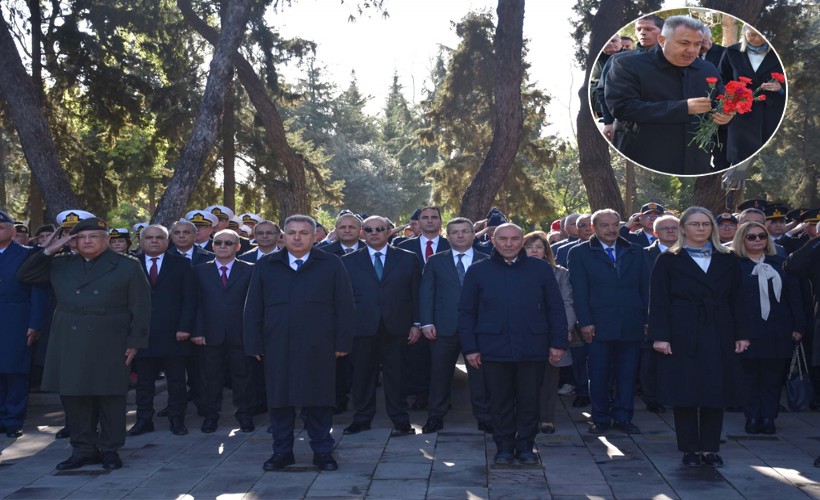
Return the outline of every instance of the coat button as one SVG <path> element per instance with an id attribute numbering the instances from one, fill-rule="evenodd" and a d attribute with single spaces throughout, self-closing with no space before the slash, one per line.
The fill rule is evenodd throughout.
<path id="1" fill-rule="evenodd" d="M 94 295 L 98 295 L 99 294 L 98 290 L 94 290 L 93 293 Z"/>
<path id="2" fill-rule="evenodd" d="M 71 329 L 75 331 L 77 330 L 76 324 L 75 326 L 72 326 Z"/>
<path id="3" fill-rule="evenodd" d="M 78 289 L 74 292 L 77 294 L 80 294 L 81 292 L 82 291 Z"/>

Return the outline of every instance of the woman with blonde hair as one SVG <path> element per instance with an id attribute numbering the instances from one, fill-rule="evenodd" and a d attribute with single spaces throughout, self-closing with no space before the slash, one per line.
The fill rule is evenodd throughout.
<path id="1" fill-rule="evenodd" d="M 745 222 L 737 231 L 732 244 L 733 251 L 739 258 L 742 277 L 742 294 L 746 308 L 747 334 L 753 343 L 740 356 L 749 391 L 749 398 L 744 410 L 746 418 L 745 431 L 750 434 L 776 434 L 775 421 L 777 414 L 780 396 L 788 361 L 792 355 L 795 342 L 800 341 L 805 330 L 805 325 L 799 281 L 782 270 L 784 258 L 777 256 L 774 244 L 765 226 L 757 222 Z"/>
<path id="2" fill-rule="evenodd" d="M 743 378 L 738 355 L 750 345 L 742 324 L 744 311 L 739 262 L 720 242 L 713 214 L 701 207 L 690 207 L 681 214 L 678 243 L 657 258 L 651 274 L 648 335 L 655 350 L 661 354 L 658 360 L 658 394 L 661 404 L 672 405 L 678 449 L 684 453 L 683 464 L 692 467 L 704 464 L 716 467 L 723 466 L 723 459 L 718 455 L 724 408 L 744 404 L 741 390 Z"/>
<path id="3" fill-rule="evenodd" d="M 552 267 L 561 292 L 569 328 L 569 339 L 572 343 L 572 334 L 576 321 L 568 270 L 556 264 L 554 256 L 549 244 L 547 234 L 542 231 L 534 231 L 525 235 L 523 245 L 528 256 L 539 259 L 546 260 Z M 558 366 L 548 363 L 545 372 L 539 400 L 540 427 L 541 433 L 550 434 L 555 433 L 554 419 L 557 396 L 557 388 L 561 362 Z M 568 350 L 564 356 L 570 356 Z"/>

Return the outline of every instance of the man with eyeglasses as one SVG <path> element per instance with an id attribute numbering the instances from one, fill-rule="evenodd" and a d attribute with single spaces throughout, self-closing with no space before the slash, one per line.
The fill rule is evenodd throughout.
<path id="1" fill-rule="evenodd" d="M 664 214 L 664 206 L 654 202 L 650 202 L 641 206 L 641 215 L 639 220 L 642 228 L 633 233 L 630 233 L 623 236 L 630 242 L 636 244 L 643 248 L 650 246 L 656 238 L 654 234 L 654 221 Z"/>
<path id="2" fill-rule="evenodd" d="M 190 260 L 192 265 L 195 266 L 207 262 L 213 258 L 213 254 L 203 249 L 198 245 L 194 244 L 197 231 L 196 225 L 188 220 L 184 219 L 180 219 L 172 224 L 170 231 L 170 236 L 174 251 Z"/>
<path id="3" fill-rule="evenodd" d="M 238 235 L 233 230 L 227 229 L 216 233 L 212 243 L 215 253 L 214 260 L 195 267 L 199 299 L 195 334 L 190 341 L 197 346 L 195 354 L 198 358 L 200 370 L 202 393 L 200 409 L 205 416 L 200 430 L 204 433 L 214 433 L 217 429 L 222 404 L 226 367 L 230 378 L 233 402 L 236 409 L 235 416 L 242 432 L 251 432 L 255 429 L 251 407 L 251 359 L 245 353 L 243 337 L 243 309 L 254 265 L 235 258 L 241 246 Z"/>
<path id="4" fill-rule="evenodd" d="M 257 223 L 253 230 L 254 239 L 257 246 L 239 256 L 238 259 L 249 263 L 255 263 L 264 257 L 282 249 L 277 244 L 279 241 L 281 230 L 277 224 L 269 220 Z"/>
<path id="5" fill-rule="evenodd" d="M 116 253 L 109 249 L 107 224 L 99 218 L 90 217 L 75 224 L 69 233 L 55 232 L 43 243 L 44 249 L 33 254 L 20 266 L 17 277 L 23 282 L 34 284 L 51 284 L 55 293 L 57 304 L 52 325 L 42 386 L 43 390 L 59 392 L 65 411 L 67 424 L 70 428 L 71 457 L 57 465 L 57 470 L 69 470 L 102 462 L 103 468 L 108 470 L 119 469 L 123 464 L 117 452 L 125 443 L 126 403 L 131 363 L 138 350 L 148 347 L 151 307 L 151 292 L 139 261 L 133 257 Z M 77 254 L 57 254 L 68 241 L 76 241 Z"/>
<path id="6" fill-rule="evenodd" d="M 153 416 L 154 410 L 155 381 L 160 371 L 164 372 L 167 384 L 168 402 L 167 409 L 171 432 L 175 435 L 184 435 L 188 433 L 184 422 L 187 405 L 186 360 L 192 353 L 189 339 L 195 327 L 197 301 L 195 276 L 189 259 L 168 251 L 168 230 L 159 224 L 151 224 L 140 232 L 140 252 L 136 257 L 143 265 L 143 270 L 151 288 L 151 314 L 150 339 L 148 349 L 142 349 L 135 359 L 137 420 L 128 432 L 128 436 L 137 436 L 154 430 Z"/>
<path id="7" fill-rule="evenodd" d="M 738 225 L 738 219 L 733 214 L 726 212 L 728 213 L 723 213 L 715 217 L 717 224 L 718 234 L 720 243 L 726 246 L 731 246 L 731 243 L 737 231 Z"/>
<path id="8" fill-rule="evenodd" d="M 591 214 L 586 213 L 578 216 L 575 223 L 577 239 L 568 244 L 559 247 L 556 256 L 556 264 L 566 268 L 568 255 L 571 249 L 579 244 L 589 240 L 593 233 L 591 221 Z"/>
<path id="9" fill-rule="evenodd" d="M 387 220 L 380 216 L 369 216 L 363 223 L 366 247 L 341 258 L 350 276 L 355 298 L 357 324 L 354 335 L 352 358 L 353 369 L 352 384 L 352 399 L 355 412 L 352 423 L 344 430 L 344 434 L 354 434 L 370 429 L 376 410 L 376 388 L 379 365 L 382 369 L 386 411 L 394 425 L 392 436 L 415 434 L 415 430 L 410 424 L 407 402 L 402 396 L 402 358 L 406 345 L 416 343 L 421 335 L 419 330 L 418 293 L 421 270 L 419 259 L 411 252 L 388 245 L 389 230 Z"/>

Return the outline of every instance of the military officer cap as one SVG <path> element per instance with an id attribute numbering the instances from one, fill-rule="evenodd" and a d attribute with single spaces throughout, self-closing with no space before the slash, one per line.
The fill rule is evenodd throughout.
<path id="1" fill-rule="evenodd" d="M 125 239 L 130 241 L 130 231 L 126 228 L 113 228 L 109 231 L 109 235 L 111 239 L 116 239 L 120 238 Z"/>
<path id="2" fill-rule="evenodd" d="M 358 214 L 358 217 L 363 221 L 369 217 L 369 214 L 365 213 L 360 213 L 362 214 Z M 414 220 L 419 220 L 417 219 L 416 219 Z M 411 220 L 413 220 L 412 218 Z"/>
<path id="3" fill-rule="evenodd" d="M 82 231 L 91 230 L 102 230 L 108 232 L 108 228 L 106 222 L 99 218 L 95 217 L 91 217 L 82 220 L 73 226 L 70 232 L 73 235 L 78 233 Z"/>
<path id="4" fill-rule="evenodd" d="M 60 212 L 57 216 L 57 226 L 66 229 L 71 229 L 82 220 L 95 217 L 94 215 L 89 212 L 75 209 L 73 209 Z"/>
<path id="5" fill-rule="evenodd" d="M 337 219 L 344 216 L 349 216 L 357 218 L 360 222 L 363 220 L 361 216 L 360 215 L 355 213 L 348 209 L 342 209 L 337 216 Z"/>
<path id="6" fill-rule="evenodd" d="M 820 221 L 820 209 L 811 209 L 807 210 L 800 215 L 799 220 L 806 223 L 815 224 Z"/>
<path id="7" fill-rule="evenodd" d="M 243 224 L 238 229 L 241 235 L 247 237 L 251 234 L 253 230 L 250 226 Z"/>
<path id="8" fill-rule="evenodd" d="M 24 223 L 20 221 L 15 221 L 14 224 L 15 229 L 18 234 L 22 233 L 23 234 L 29 234 L 29 230 L 28 226 Z"/>
<path id="9" fill-rule="evenodd" d="M 487 227 L 496 227 L 508 222 L 507 217 L 499 210 L 497 208 L 493 207 L 487 215 Z"/>
<path id="10" fill-rule="evenodd" d="M 747 200 L 742 203 L 738 206 L 738 210 L 741 211 L 751 208 L 753 208 L 761 210 L 765 210 L 767 203 L 765 200 L 756 199 L 752 200 Z"/>
<path id="11" fill-rule="evenodd" d="M 134 224 L 132 228 L 134 232 L 136 237 L 139 238 L 142 230 L 150 224 L 147 222 L 139 222 L 141 223 Z"/>
<path id="12" fill-rule="evenodd" d="M 230 220 L 235 214 L 231 209 L 226 206 L 217 205 L 213 205 L 206 208 L 205 210 L 211 213 L 220 219 L 225 220 Z"/>
<path id="13" fill-rule="evenodd" d="M 246 224 L 250 223 L 257 224 L 263 222 L 262 217 L 256 214 L 250 213 L 244 213 L 239 216 L 241 219 L 242 223 Z"/>
<path id="14" fill-rule="evenodd" d="M 645 214 L 655 212 L 662 216 L 665 210 L 663 206 L 657 203 L 653 202 L 648 202 L 650 203 L 644 204 L 641 208 L 640 213 Z"/>
<path id="15" fill-rule="evenodd" d="M 767 220 L 781 219 L 785 219 L 788 209 L 785 205 L 779 204 L 772 204 L 766 206 L 764 210 L 765 215 Z"/>
<path id="16" fill-rule="evenodd" d="M 197 226 L 214 226 L 218 224 L 218 218 L 213 214 L 209 211 L 205 210 L 193 210 L 186 214 L 185 218 L 192 223 Z"/>
<path id="17" fill-rule="evenodd" d="M 37 228 L 35 232 L 35 236 L 39 236 L 44 233 L 48 232 L 50 233 L 55 231 L 56 229 L 54 225 L 50 224 L 46 224 Z"/>
<path id="18" fill-rule="evenodd" d="M 738 221 L 738 219 L 732 214 L 727 212 L 725 213 L 719 214 L 719 215 L 715 217 L 716 222 L 719 226 L 721 222 L 731 222 L 737 225 Z"/>
<path id="19" fill-rule="evenodd" d="M 8 223 L 13 224 L 15 223 L 13 219 L 4 211 L 0 210 L 0 223 Z"/>
<path id="20" fill-rule="evenodd" d="M 413 213 L 410 218 L 411 221 L 418 221 L 420 216 L 421 210 L 420 208 L 417 208 Z"/>
<path id="21" fill-rule="evenodd" d="M 785 217 L 787 222 L 789 222 L 798 221 L 800 216 L 804 212 L 809 209 L 803 208 L 798 208 L 788 212 Z"/>
<path id="22" fill-rule="evenodd" d="M 242 220 L 237 216 L 231 216 L 228 221 L 228 225 L 227 228 L 230 229 L 237 230 L 242 223 Z"/>

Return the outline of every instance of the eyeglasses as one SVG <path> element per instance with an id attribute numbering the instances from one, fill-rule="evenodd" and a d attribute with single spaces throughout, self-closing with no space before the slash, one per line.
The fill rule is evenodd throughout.
<path id="1" fill-rule="evenodd" d="M 719 225 L 719 229 L 733 229 L 737 227 L 737 224 L 731 223 L 729 224 L 721 224 Z"/>
<path id="2" fill-rule="evenodd" d="M 364 232 L 369 233 L 375 232 L 379 233 L 383 232 L 387 230 L 385 227 L 364 227 L 363 230 Z"/>
<path id="3" fill-rule="evenodd" d="M 759 240 L 764 241 L 768 239 L 768 234 L 766 233 L 759 233 L 755 234 L 746 234 L 745 237 L 746 240 L 751 241 Z"/>
<path id="4" fill-rule="evenodd" d="M 213 242 L 213 246 L 233 246 L 238 244 L 238 242 L 236 242 L 225 240 L 214 240 Z"/>
<path id="5" fill-rule="evenodd" d="M 693 228 L 710 228 L 712 225 L 711 221 L 706 221 L 708 222 L 687 222 L 686 225 Z"/>

